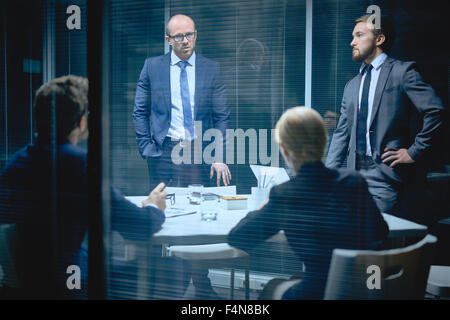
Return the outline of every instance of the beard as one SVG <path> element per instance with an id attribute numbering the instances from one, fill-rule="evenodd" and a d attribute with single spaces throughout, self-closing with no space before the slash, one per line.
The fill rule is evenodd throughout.
<path id="1" fill-rule="evenodd" d="M 363 49 L 353 49 L 352 52 L 352 60 L 355 62 L 362 62 L 368 58 L 369 56 L 373 54 L 376 48 L 376 46 L 371 46 L 371 47 Z"/>
<path id="2" fill-rule="evenodd" d="M 358 49 L 354 49 L 352 52 L 352 60 L 355 62 L 361 62 L 365 60 L 368 57 L 369 53 L 361 53 Z"/>

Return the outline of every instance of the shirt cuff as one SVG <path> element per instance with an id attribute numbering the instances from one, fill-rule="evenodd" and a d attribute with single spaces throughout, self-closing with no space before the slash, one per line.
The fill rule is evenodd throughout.
<path id="1" fill-rule="evenodd" d="M 149 207 L 150 206 L 155 208 L 159 210 L 159 207 L 155 204 L 152 203 L 150 204 L 145 205 L 145 207 Z"/>

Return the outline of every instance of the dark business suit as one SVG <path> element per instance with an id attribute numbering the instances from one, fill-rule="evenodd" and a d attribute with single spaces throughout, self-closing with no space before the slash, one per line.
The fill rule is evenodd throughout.
<path id="1" fill-rule="evenodd" d="M 172 104 L 171 100 L 170 67 L 171 53 L 165 55 L 146 59 L 137 86 L 133 116 L 136 134 L 136 138 L 141 156 L 154 161 L 148 165 L 158 166 L 157 159 L 163 157 L 170 158 L 170 151 L 173 145 L 167 146 L 168 142 L 167 135 L 170 127 Z M 225 136 L 229 123 L 230 110 L 227 104 L 224 83 L 221 76 L 219 64 L 196 53 L 195 74 L 194 121 L 200 121 L 202 125 L 201 135 L 210 128 L 218 129 L 223 135 L 222 154 L 225 158 Z M 152 171 L 150 167 L 150 174 L 158 174 L 162 171 L 172 170 L 174 166 L 164 169 L 164 167 Z M 187 180 L 194 177 L 186 177 L 184 184 L 196 182 Z M 170 165 L 171 161 L 167 158 L 166 164 Z"/>
<path id="2" fill-rule="evenodd" d="M 404 192 L 403 188 L 406 181 L 413 181 L 423 177 L 426 170 L 431 148 L 442 125 L 442 115 L 444 108 L 441 101 L 435 93 L 431 86 L 423 82 L 414 62 L 404 62 L 387 57 L 382 65 L 375 92 L 372 114 L 368 117 L 370 124 L 369 130 L 372 159 L 376 169 L 371 176 L 366 176 L 370 190 L 381 210 L 385 211 L 393 208 L 391 212 L 395 214 L 406 215 L 406 213 L 400 213 L 397 204 L 383 202 L 382 196 L 377 197 L 376 180 L 384 182 L 393 187 L 396 192 Z M 359 92 L 362 76 L 360 73 L 346 84 L 343 95 L 339 121 L 333 136 L 327 158 L 326 165 L 331 168 L 343 167 L 346 160 L 349 169 L 357 169 L 356 134 L 356 124 L 358 120 Z M 381 156 L 386 148 L 395 149 L 406 148 L 410 157 L 417 162 L 413 164 L 400 164 L 393 168 L 382 162 Z"/>
<path id="3" fill-rule="evenodd" d="M 40 298 L 87 298 L 87 247 L 82 245 L 88 229 L 88 211 L 86 159 L 86 151 L 67 142 L 57 145 L 55 152 L 55 165 L 52 165 L 52 154 L 48 144 L 39 142 L 34 145 L 30 145 L 18 151 L 0 175 L 0 223 L 15 223 L 17 235 L 16 251 L 14 253 L 16 270 L 24 288 L 21 297 Z M 119 191 L 113 188 L 110 193 L 111 217 L 111 229 L 119 232 L 125 239 L 146 241 L 151 238 L 152 234 L 159 230 L 165 219 L 164 213 L 159 209 L 152 207 L 139 208 L 125 199 Z M 82 285 L 80 290 L 68 290 L 66 284 L 67 277 L 66 270 L 69 265 L 78 265 L 81 270 Z M 113 284 L 115 279 L 111 279 Z"/>
<path id="4" fill-rule="evenodd" d="M 172 150 L 178 142 L 174 142 L 167 136 L 171 125 L 172 108 L 171 89 L 171 81 L 179 81 L 170 77 L 171 52 L 164 55 L 146 59 L 137 86 L 133 116 L 137 141 L 140 153 L 143 158 L 147 158 L 150 184 L 151 189 L 162 181 L 167 185 L 185 187 L 191 184 L 209 185 L 209 167 L 204 164 L 203 157 L 201 164 L 196 163 L 194 157 L 196 142 L 191 142 L 191 151 L 190 164 L 177 165 L 172 162 Z M 220 64 L 196 53 L 195 60 L 195 70 L 194 121 L 200 121 L 202 126 L 201 130 L 195 129 L 203 138 L 203 133 L 209 129 L 214 128 L 220 131 L 223 139 L 220 145 L 223 158 L 215 161 L 225 162 L 226 130 L 229 125 L 230 110 L 226 100 L 225 87 L 220 70 Z M 192 273 L 194 284 L 197 289 L 210 287 L 210 282 L 207 277 L 208 269 L 201 269 Z M 212 142 L 206 141 L 199 144 L 202 156 L 205 146 Z"/>
<path id="5" fill-rule="evenodd" d="M 284 230 L 288 242 L 300 260 L 304 262 L 306 269 L 301 282 L 289 290 L 284 294 L 283 299 L 322 299 L 324 291 L 333 248 L 364 249 L 373 249 L 378 247 L 386 237 L 388 229 L 386 224 L 367 190 L 367 184 L 361 175 L 355 172 L 340 170 L 332 170 L 327 168 L 320 162 L 303 163 L 297 176 L 288 182 L 272 188 L 268 204 L 260 210 L 251 212 L 234 227 L 228 237 L 229 244 L 243 250 L 250 251 L 259 244 L 279 231 Z"/>

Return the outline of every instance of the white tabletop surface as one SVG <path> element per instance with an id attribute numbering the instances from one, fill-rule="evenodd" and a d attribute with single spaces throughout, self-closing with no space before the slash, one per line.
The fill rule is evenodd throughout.
<path id="1" fill-rule="evenodd" d="M 167 193 L 176 192 L 176 201 L 173 207 L 180 208 L 186 208 L 190 211 L 196 211 L 195 214 L 173 217 L 168 217 L 162 226 L 162 229 L 153 235 L 152 242 L 158 244 L 169 244 L 173 245 L 182 244 L 186 245 L 207 244 L 226 242 L 226 238 L 231 229 L 247 214 L 248 210 L 226 210 L 223 201 L 218 205 L 217 209 L 218 213 L 216 221 L 202 221 L 200 213 L 201 206 L 197 205 L 190 205 L 186 195 L 188 190 L 184 188 L 166 188 Z M 418 236 L 425 236 L 427 232 L 427 227 L 410 221 L 387 214 L 382 214 L 389 228 L 389 238 L 413 237 Z M 205 188 L 207 192 L 212 192 L 223 195 L 233 195 L 236 191 L 232 188 L 223 189 L 217 188 Z M 130 196 L 126 199 L 139 206 L 146 196 Z M 242 195 L 249 198 L 249 203 L 251 202 L 250 195 Z M 170 207 L 168 200 L 166 205 Z"/>

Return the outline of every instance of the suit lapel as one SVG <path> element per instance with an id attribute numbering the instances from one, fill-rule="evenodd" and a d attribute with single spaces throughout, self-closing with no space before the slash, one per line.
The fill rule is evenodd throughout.
<path id="1" fill-rule="evenodd" d="M 392 68 L 392 60 L 391 58 L 387 58 L 385 62 L 383 63 L 378 80 L 374 97 L 371 116 L 370 120 L 370 124 L 369 128 L 371 126 L 379 107 L 382 95 L 384 91 L 385 86 L 391 70 Z"/>
<path id="2" fill-rule="evenodd" d="M 198 54 L 196 54 L 195 71 L 195 84 L 194 105 L 194 120 L 198 119 L 197 118 L 198 109 L 201 99 L 200 95 L 203 90 L 201 90 L 203 83 L 204 83 L 205 75 L 207 71 L 205 70 L 202 57 Z"/>
<path id="3" fill-rule="evenodd" d="M 161 77 L 161 81 L 164 85 L 164 95 L 165 103 L 168 108 L 169 112 L 170 115 L 171 111 L 171 93 L 170 72 L 170 52 L 163 57 L 163 62 L 160 67 L 161 68 L 160 73 Z"/>

